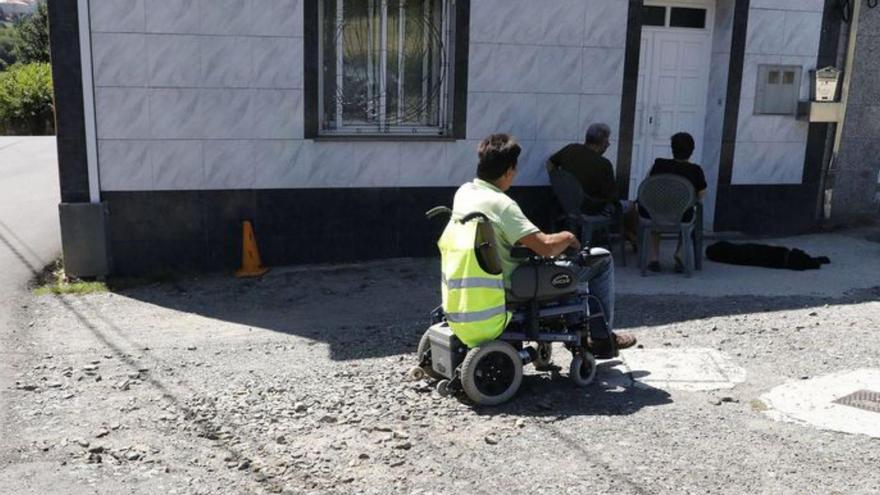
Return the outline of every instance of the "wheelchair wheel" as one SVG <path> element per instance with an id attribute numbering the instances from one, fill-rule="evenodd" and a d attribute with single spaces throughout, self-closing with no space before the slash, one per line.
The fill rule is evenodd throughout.
<path id="1" fill-rule="evenodd" d="M 461 379 L 462 387 L 469 398 L 478 405 L 497 405 L 507 401 L 515 395 L 521 385 L 523 374 L 522 359 L 513 346 L 508 343 L 500 341 L 491 341 L 469 351 L 462 364 L 461 371 Z"/>
<path id="2" fill-rule="evenodd" d="M 534 367 L 539 370 L 548 367 L 552 365 L 552 351 L 553 353 L 552 343 L 548 342 L 541 342 L 537 344 L 536 351 L 536 356 L 533 362 Z"/>
<path id="3" fill-rule="evenodd" d="M 452 392 L 449 387 L 450 387 L 450 381 L 446 379 L 438 381 L 436 390 L 440 396 L 445 398 L 451 396 Z"/>
<path id="4" fill-rule="evenodd" d="M 435 371 L 432 366 L 430 356 L 431 348 L 428 330 L 426 331 L 420 339 L 417 350 L 417 355 L 423 374 L 434 380 L 439 380 L 445 378 Z M 417 380 L 424 378 L 424 376 L 414 379 Z"/>
<path id="5" fill-rule="evenodd" d="M 591 384 L 595 377 L 597 371 L 597 367 L 595 359 L 591 353 L 585 351 L 574 356 L 571 363 L 569 372 L 571 380 L 577 385 L 581 387 L 585 387 Z"/>
<path id="6" fill-rule="evenodd" d="M 426 378 L 426 374 L 423 368 L 417 366 L 413 366 L 407 373 L 407 377 L 412 381 L 418 381 L 422 380 Z"/>

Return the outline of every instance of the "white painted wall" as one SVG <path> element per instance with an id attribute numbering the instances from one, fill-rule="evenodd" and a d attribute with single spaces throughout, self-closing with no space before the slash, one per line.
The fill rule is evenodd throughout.
<path id="1" fill-rule="evenodd" d="M 303 24 L 301 0 L 91 0 L 101 182 L 104 191 L 272 188 L 453 186 L 471 178 L 476 168 L 475 149 L 479 139 L 492 132 L 512 132 L 523 142 L 524 152 L 518 182 L 529 185 L 547 183 L 542 164 L 552 152 L 569 142 L 582 140 L 586 125 L 597 120 L 609 123 L 618 134 L 628 0 L 482 0 L 472 1 L 467 140 L 454 142 L 316 142 L 303 139 Z M 616 160 L 616 142 L 609 151 L 611 160 Z"/>
<path id="2" fill-rule="evenodd" d="M 763 64 L 801 65 L 803 72 L 800 98 L 805 101 L 809 96 L 809 70 L 815 69 L 821 32 L 823 0 L 752 0 L 750 7 L 738 128 L 732 180 L 732 184 L 798 184 L 802 183 L 808 128 L 808 123 L 789 116 L 753 115 L 758 65 Z"/>

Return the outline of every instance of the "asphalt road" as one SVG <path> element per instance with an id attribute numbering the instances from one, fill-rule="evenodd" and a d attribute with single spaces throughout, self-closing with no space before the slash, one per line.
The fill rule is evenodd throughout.
<path id="1" fill-rule="evenodd" d="M 0 137 L 0 228 L 0 269 L 4 273 L 0 277 L 0 294 L 7 297 L 30 279 L 34 270 L 40 270 L 60 253 L 60 239 L 57 209 L 59 201 L 59 192 L 57 166 L 57 155 L 54 137 Z"/>
<path id="2" fill-rule="evenodd" d="M 24 295 L 28 281 L 38 272 L 60 255 L 60 238 L 57 208 L 60 200 L 57 167 L 57 151 L 54 137 L 0 137 L 0 433 L 5 433 L 7 406 L 5 392 L 17 374 L 16 365 L 18 350 L 13 341 L 16 331 L 14 323 L 15 312 L 21 308 L 21 299 Z"/>

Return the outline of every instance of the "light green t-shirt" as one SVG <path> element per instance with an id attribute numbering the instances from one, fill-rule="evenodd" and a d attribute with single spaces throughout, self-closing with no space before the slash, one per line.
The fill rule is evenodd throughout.
<path id="1" fill-rule="evenodd" d="M 495 234 L 504 275 L 505 283 L 509 284 L 510 276 L 519 263 L 510 255 L 510 251 L 514 244 L 524 237 L 541 231 L 524 215 L 517 203 L 494 185 L 480 179 L 476 179 L 472 182 L 466 183 L 459 188 L 455 195 L 453 205 L 453 218 L 459 219 L 473 212 L 480 212 L 486 215 L 492 223 Z"/>

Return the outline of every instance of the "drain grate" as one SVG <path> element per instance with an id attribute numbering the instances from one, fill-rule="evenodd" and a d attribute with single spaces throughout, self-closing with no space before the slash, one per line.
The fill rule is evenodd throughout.
<path id="1" fill-rule="evenodd" d="M 832 402 L 839 404 L 857 408 L 871 412 L 880 413 L 880 392 L 865 390 L 860 390 L 838 399 Z"/>

